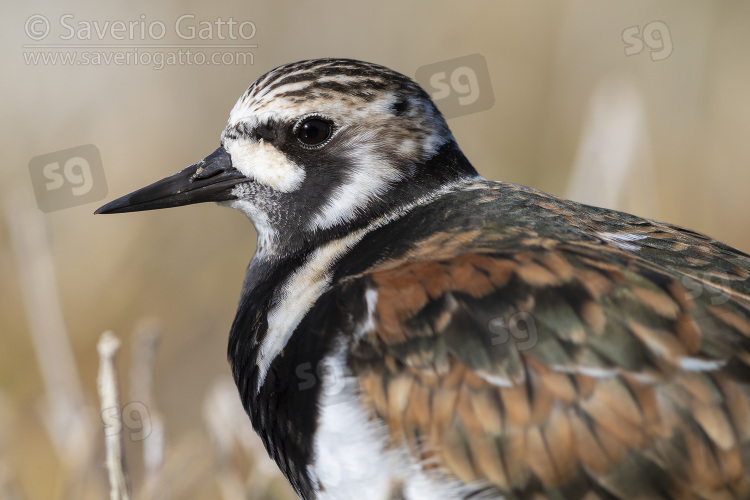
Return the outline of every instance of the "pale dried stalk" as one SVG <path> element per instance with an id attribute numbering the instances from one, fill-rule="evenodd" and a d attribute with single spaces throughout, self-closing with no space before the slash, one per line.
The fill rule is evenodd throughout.
<path id="1" fill-rule="evenodd" d="M 158 411 L 152 397 L 153 373 L 155 354 L 161 337 L 159 323 L 154 319 L 149 318 L 140 321 L 136 328 L 130 374 L 130 402 L 137 401 L 143 403 L 148 409 L 152 432 L 142 443 L 144 463 L 146 476 L 145 485 L 153 484 L 157 479 L 164 462 L 164 424 L 162 416 Z"/>
<path id="2" fill-rule="evenodd" d="M 111 411 L 114 407 L 119 412 L 120 402 L 117 375 L 115 368 L 115 358 L 120 345 L 119 339 L 110 331 L 106 331 L 101 336 L 97 347 L 100 359 L 100 365 L 97 383 L 102 412 Z M 111 500 L 129 500 L 131 496 L 124 458 L 122 438 L 122 428 L 117 432 L 105 432 L 106 464 L 109 475 Z"/>
<path id="3" fill-rule="evenodd" d="M 133 351 L 130 375 L 130 401 L 140 401 L 150 408 L 154 406 L 152 399 L 153 371 L 155 354 L 160 340 L 160 328 L 158 322 L 154 319 L 147 318 L 140 321 L 135 330 L 132 352 Z"/>
<path id="4" fill-rule="evenodd" d="M 166 489 L 163 485 L 162 471 L 164 466 L 165 448 L 165 429 L 163 417 L 158 411 L 152 396 L 154 360 L 161 336 L 159 323 L 154 319 L 148 318 L 140 321 L 136 328 L 132 351 L 132 358 L 130 376 L 130 402 L 137 401 L 142 403 L 148 408 L 151 433 L 141 442 L 143 455 L 145 477 L 136 497 L 142 500 L 152 500 L 166 497 Z"/>
<path id="5" fill-rule="evenodd" d="M 70 478 L 74 481 L 88 470 L 94 447 L 94 442 L 89 414 L 84 402 L 83 391 L 63 317 L 51 250 L 47 234 L 46 221 L 24 191 L 13 191 L 6 198 L 5 209 L 13 251 L 19 274 L 22 295 L 31 338 L 45 387 L 45 393 L 40 410 L 42 420 L 59 458 L 77 478 Z"/>

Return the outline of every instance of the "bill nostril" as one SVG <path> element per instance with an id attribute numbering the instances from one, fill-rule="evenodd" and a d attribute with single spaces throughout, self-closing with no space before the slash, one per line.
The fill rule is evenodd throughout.
<path id="1" fill-rule="evenodd" d="M 208 168 L 207 169 L 204 165 L 199 165 L 196 171 L 191 178 L 191 180 L 196 180 L 208 178 L 213 175 L 212 174 Z M 216 172 L 214 172 L 213 174 L 214 176 Z"/>
<path id="2" fill-rule="evenodd" d="M 210 178 L 224 172 L 225 168 L 222 166 L 216 165 L 212 165 L 206 166 L 200 165 L 190 180 L 202 180 Z"/>
<path id="3" fill-rule="evenodd" d="M 190 182 L 208 179 L 228 171 L 231 167 L 231 161 L 223 146 L 213 153 L 196 164 L 196 169 L 192 176 L 189 177 Z"/>

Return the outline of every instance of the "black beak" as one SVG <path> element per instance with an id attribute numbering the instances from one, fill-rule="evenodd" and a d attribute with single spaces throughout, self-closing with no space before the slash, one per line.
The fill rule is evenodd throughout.
<path id="1" fill-rule="evenodd" d="M 232 166 L 230 154 L 221 146 L 202 160 L 172 175 L 117 199 L 99 208 L 94 214 L 122 213 L 151 210 L 174 207 L 197 203 L 212 201 L 225 201 L 237 198 L 231 194 L 232 187 L 243 182 L 249 182 L 248 178 Z"/>

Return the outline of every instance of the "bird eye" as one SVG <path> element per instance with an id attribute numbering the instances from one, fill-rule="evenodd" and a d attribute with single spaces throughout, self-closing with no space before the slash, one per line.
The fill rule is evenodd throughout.
<path id="1" fill-rule="evenodd" d="M 301 123 L 297 128 L 296 133 L 298 140 L 306 146 L 319 146 L 325 142 L 331 135 L 332 127 L 330 123 L 318 117 L 308 119 Z"/>

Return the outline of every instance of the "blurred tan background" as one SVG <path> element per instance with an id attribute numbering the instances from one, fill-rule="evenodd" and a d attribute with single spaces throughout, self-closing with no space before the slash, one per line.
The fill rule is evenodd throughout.
<path id="1" fill-rule="evenodd" d="M 118 362 L 123 404 L 147 400 L 122 429 L 135 498 L 290 498 L 288 489 L 248 433 L 249 423 L 236 409 L 236 395 L 227 381 L 226 343 L 246 266 L 254 250 L 255 232 L 241 214 L 211 205 L 116 216 L 92 216 L 101 204 L 181 169 L 214 150 L 233 103 L 254 79 L 279 64 L 315 57 L 350 57 L 379 63 L 414 77 L 419 67 L 477 53 L 487 62 L 494 100 L 492 108 L 448 120 L 463 151 L 485 177 L 519 183 L 582 201 L 623 209 L 705 232 L 742 250 L 750 252 L 750 63 L 750 4 L 742 1 L 665 1 L 395 2 L 360 3 L 337 1 L 293 3 L 228 2 L 220 7 L 194 1 L 151 4 L 144 2 L 46 2 L 25 6 L 4 3 L 0 8 L 3 110 L 0 120 L 3 157 L 0 182 L 0 498 L 49 499 L 104 498 L 108 490 L 103 451 L 104 430 L 96 389 L 98 337 L 110 328 L 123 340 Z M 101 52 L 127 51 L 128 40 L 61 40 L 61 15 L 76 27 L 79 21 L 162 21 L 168 29 L 165 38 L 134 41 L 164 45 L 188 43 L 175 35 L 174 20 L 185 14 L 195 15 L 193 25 L 219 18 L 253 22 L 257 31 L 251 41 L 252 64 L 150 66 L 130 64 L 27 64 L 28 53 L 40 53 L 24 30 L 31 15 L 44 15 L 52 26 L 46 42 L 62 45 L 52 51 L 84 52 L 74 44 L 116 45 Z M 109 193 L 105 200 L 43 214 L 37 207 L 27 165 L 33 157 L 93 143 L 101 153 Z M 144 342 L 144 318 L 156 319 L 161 336 L 154 358 L 152 392 L 135 392 L 129 374 L 133 363 L 147 371 L 148 361 L 133 352 Z M 139 418 L 153 431 L 145 439 L 132 437 Z M 214 38 L 199 43 L 226 45 L 236 42 Z"/>

